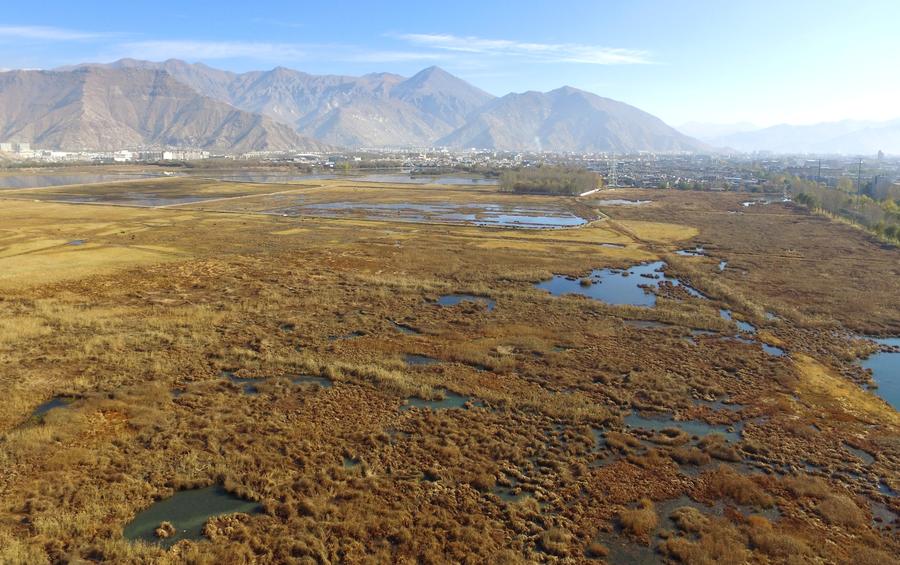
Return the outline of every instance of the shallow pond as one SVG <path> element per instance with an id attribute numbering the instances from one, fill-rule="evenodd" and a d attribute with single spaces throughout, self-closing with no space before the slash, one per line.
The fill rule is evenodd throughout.
<path id="1" fill-rule="evenodd" d="M 676 254 L 680 256 L 696 257 L 705 256 L 706 254 L 704 247 L 699 245 L 692 249 L 685 249 L 676 251 Z"/>
<path id="2" fill-rule="evenodd" d="M 292 384 L 315 384 L 322 388 L 333 388 L 333 383 L 329 378 L 310 375 L 302 375 L 292 379 Z"/>
<path id="3" fill-rule="evenodd" d="M 339 335 L 333 335 L 328 337 L 328 341 L 337 341 L 350 339 L 354 339 L 366 335 L 360 331 L 353 331 L 348 333 Z"/>
<path id="4" fill-rule="evenodd" d="M 652 202 L 651 200 L 639 200 L 617 199 L 603 199 L 601 200 L 597 200 L 592 202 L 593 205 L 598 206 L 634 206 L 648 204 Z"/>
<path id="5" fill-rule="evenodd" d="M 727 309 L 720 309 L 719 313 L 721 318 L 728 321 L 733 321 L 737 325 L 740 332 L 747 333 L 756 333 L 756 327 L 751 324 L 750 323 L 735 319 L 732 314 L 732 311 Z"/>
<path id="6" fill-rule="evenodd" d="M 733 412 L 737 412 L 743 409 L 744 405 L 736 403 L 719 400 L 712 401 L 698 400 L 696 404 L 708 406 L 710 408 L 714 410 L 725 410 Z"/>
<path id="7" fill-rule="evenodd" d="M 40 422 L 47 413 L 54 409 L 67 407 L 77 399 L 71 397 L 57 396 L 48 401 L 41 404 L 32 411 L 31 419 Z"/>
<path id="8" fill-rule="evenodd" d="M 417 330 L 411 326 L 391 321 L 393 328 L 403 334 L 408 335 L 419 335 L 422 333 Z"/>
<path id="9" fill-rule="evenodd" d="M 245 394 L 253 395 L 260 394 L 255 385 L 262 380 L 258 378 L 254 378 L 238 377 L 233 371 L 223 371 L 222 376 L 226 378 L 231 382 L 239 385 L 243 385 L 242 389 Z"/>
<path id="10" fill-rule="evenodd" d="M 323 174 L 291 174 L 277 173 L 255 172 L 248 172 L 246 173 L 232 173 L 216 175 L 196 175 L 205 178 L 211 178 L 222 181 L 231 182 L 241 182 L 263 184 L 272 184 L 298 182 L 313 180 L 325 180 L 338 178 L 339 175 L 327 173 Z"/>
<path id="11" fill-rule="evenodd" d="M 878 386 L 874 392 L 882 398 L 896 410 L 900 411 L 900 352 L 879 351 L 860 361 L 862 367 L 872 370 L 874 379 Z M 869 338 L 884 346 L 900 347 L 900 337 L 892 338 Z"/>
<path id="12" fill-rule="evenodd" d="M 466 403 L 473 399 L 471 397 L 445 390 L 443 392 L 443 398 L 438 400 L 427 400 L 416 397 L 410 397 L 400 409 L 404 411 L 414 408 L 421 408 L 434 410 L 453 409 L 465 408 Z M 477 401 L 473 403 L 476 406 L 483 405 Z"/>
<path id="13" fill-rule="evenodd" d="M 844 448 L 862 461 L 865 466 L 871 465 L 875 460 L 874 456 L 865 451 L 861 449 L 857 448 L 845 443 Z"/>
<path id="14" fill-rule="evenodd" d="M 441 363 L 441 361 L 424 355 L 412 354 L 404 354 L 404 360 L 407 365 L 414 366 L 429 366 L 436 365 Z"/>
<path id="15" fill-rule="evenodd" d="M 614 269 L 601 269 L 592 271 L 588 278 L 593 282 L 589 285 L 582 284 L 582 279 L 560 275 L 556 275 L 551 279 L 537 283 L 536 288 L 548 291 L 554 295 L 578 294 L 613 305 L 655 306 L 656 294 L 648 290 L 652 288 L 658 288 L 664 280 L 675 286 L 682 286 L 691 296 L 702 297 L 702 294 L 677 279 L 663 274 L 665 263 L 661 261 L 648 263 L 636 265 L 624 270 Z"/>
<path id="16" fill-rule="evenodd" d="M 495 308 L 496 303 L 493 299 L 486 297 L 468 294 L 448 294 L 440 296 L 437 300 L 436 304 L 443 307 L 448 307 L 455 306 L 463 302 L 472 302 L 484 304 L 489 312 Z"/>
<path id="17" fill-rule="evenodd" d="M 33 194 L 42 200 L 80 204 L 102 204 L 135 207 L 154 207 L 198 203 L 208 200 L 220 198 L 219 194 L 206 196 L 166 194 L 162 192 L 148 189 L 139 191 L 126 191 L 109 194 L 77 194 L 41 192 Z"/>
<path id="18" fill-rule="evenodd" d="M 155 178 L 160 175 L 144 174 L 46 174 L 44 175 L 0 175 L 0 190 L 11 190 L 27 188 L 36 188 L 58 186 L 90 184 L 94 184 L 146 178 Z"/>
<path id="19" fill-rule="evenodd" d="M 354 177 L 346 177 L 350 180 L 368 182 L 410 184 L 464 185 L 498 185 L 498 179 L 479 177 L 447 176 L 413 175 L 403 174 L 371 174 L 369 175 Z"/>
<path id="20" fill-rule="evenodd" d="M 227 492 L 222 486 L 215 485 L 206 488 L 180 491 L 169 498 L 155 503 L 149 508 L 140 513 L 124 529 L 123 536 L 130 541 L 142 540 L 168 547 L 183 539 L 197 540 L 202 538 L 203 525 L 212 517 L 234 513 L 259 513 L 262 509 L 260 504 L 237 497 Z M 175 527 L 175 533 L 167 538 L 156 537 L 155 531 L 163 521 L 169 522 Z"/>
<path id="21" fill-rule="evenodd" d="M 624 320 L 623 322 L 625 326 L 641 329 L 665 329 L 672 328 L 674 325 L 662 322 L 647 320 Z"/>
<path id="22" fill-rule="evenodd" d="M 265 210 L 261 213 L 293 217 L 305 215 L 331 217 L 361 217 L 365 219 L 420 223 L 432 222 L 466 224 L 487 227 L 505 227 L 543 229 L 552 229 L 579 226 L 585 224 L 587 220 L 562 209 L 524 206 L 508 206 L 492 203 L 469 203 L 463 204 L 435 203 L 431 204 L 410 202 L 388 203 L 347 201 L 302 203 Z"/>
<path id="23" fill-rule="evenodd" d="M 704 422 L 691 420 L 687 421 L 676 421 L 666 414 L 652 417 L 645 417 L 635 412 L 624 418 L 625 424 L 630 427 L 643 429 L 657 432 L 669 428 L 677 428 L 692 436 L 702 437 L 709 434 L 716 433 L 723 435 L 728 441 L 735 442 L 740 441 L 741 435 L 742 423 L 738 422 L 730 426 L 708 424 Z M 735 431 L 728 431 L 731 427 Z"/>

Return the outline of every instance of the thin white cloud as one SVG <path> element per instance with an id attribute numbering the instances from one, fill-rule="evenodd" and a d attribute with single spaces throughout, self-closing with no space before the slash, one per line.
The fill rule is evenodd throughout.
<path id="1" fill-rule="evenodd" d="M 0 38 L 5 39 L 37 40 L 44 41 L 78 41 L 98 39 L 112 35 L 112 34 L 89 32 L 52 27 L 40 26 L 18 26 L 0 25 Z"/>
<path id="2" fill-rule="evenodd" d="M 355 62 L 396 62 L 433 61 L 445 59 L 447 55 L 440 53 L 418 52 L 396 51 L 360 51 L 359 53 L 347 55 L 344 60 Z"/>
<path id="3" fill-rule="evenodd" d="M 143 59 L 158 60 L 173 58 L 208 59 L 251 59 L 267 61 L 301 59 L 308 56 L 307 50 L 299 44 L 256 42 L 221 41 L 181 40 L 152 40 L 124 43 L 119 47 L 126 56 Z"/>
<path id="4" fill-rule="evenodd" d="M 324 58 L 336 61 L 371 63 L 383 63 L 417 61 L 434 61 L 446 58 L 447 54 L 439 52 L 395 51 L 368 50 L 358 46 L 335 44 L 326 45 L 318 44 L 190 40 L 149 40 L 123 43 L 117 46 L 118 56 L 150 60 L 162 60 L 172 58 L 196 60 L 246 59 L 264 62 L 285 62 Z"/>
<path id="5" fill-rule="evenodd" d="M 470 36 L 458 36 L 447 34 L 402 34 L 394 36 L 411 43 L 433 49 L 462 53 L 496 56 L 516 57 L 535 61 L 557 63 L 576 63 L 600 65 L 641 64 L 651 63 L 648 52 L 640 50 L 570 43 L 548 43 L 526 42 L 501 39 L 489 39 Z"/>

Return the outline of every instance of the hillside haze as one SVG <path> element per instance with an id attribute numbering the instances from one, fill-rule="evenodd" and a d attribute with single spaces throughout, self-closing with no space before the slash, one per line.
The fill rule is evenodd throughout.
<path id="1" fill-rule="evenodd" d="M 158 145 L 203 147 L 235 151 L 259 150 L 382 147 L 418 147 L 439 146 L 522 151 L 619 152 L 655 151 L 660 152 L 705 151 L 706 145 L 667 126 L 660 119 L 631 106 L 566 86 L 546 93 L 529 92 L 497 98 L 438 67 L 429 67 L 408 78 L 384 72 L 360 76 L 314 75 L 282 67 L 266 71 L 235 73 L 177 60 L 154 62 L 124 59 L 108 64 L 89 64 L 52 71 L 16 71 L 0 74 L 0 135 L 3 140 L 28 141 L 42 147 L 70 149 Z"/>
<path id="2" fill-rule="evenodd" d="M 318 143 L 304 139 L 291 128 L 266 117 L 242 111 L 226 103 L 203 96 L 162 70 L 84 68 L 70 71 L 14 71 L 0 74 L 0 139 L 30 142 L 40 147 L 61 148 L 115 149 L 128 146 L 184 146 L 239 151 L 296 147 L 319 147 Z"/>
<path id="3" fill-rule="evenodd" d="M 835 122 L 826 122 L 808 125 L 797 125 L 783 124 L 747 131 L 736 131 L 720 135 L 699 136 L 709 144 L 716 147 L 725 147 L 745 152 L 766 151 L 777 153 L 848 154 L 874 154 L 880 151 L 890 154 L 900 154 L 900 120 L 881 122 L 846 120 Z"/>

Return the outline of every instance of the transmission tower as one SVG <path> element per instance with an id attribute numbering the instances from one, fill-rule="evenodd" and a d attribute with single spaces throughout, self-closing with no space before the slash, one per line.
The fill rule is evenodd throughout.
<path id="1" fill-rule="evenodd" d="M 617 162 L 615 158 L 611 161 L 609 175 L 609 187 L 618 187 L 617 168 Z"/>

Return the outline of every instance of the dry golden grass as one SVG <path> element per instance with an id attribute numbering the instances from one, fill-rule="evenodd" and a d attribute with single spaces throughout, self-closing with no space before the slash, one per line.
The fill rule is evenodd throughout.
<path id="1" fill-rule="evenodd" d="M 803 376 L 798 384 L 801 394 L 816 400 L 822 407 L 847 417 L 851 417 L 867 423 L 888 423 L 893 426 L 900 426 L 900 415 L 883 400 L 871 393 L 865 391 L 853 383 L 834 374 L 832 370 L 807 355 L 797 354 L 794 360 Z"/>

